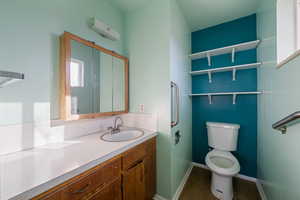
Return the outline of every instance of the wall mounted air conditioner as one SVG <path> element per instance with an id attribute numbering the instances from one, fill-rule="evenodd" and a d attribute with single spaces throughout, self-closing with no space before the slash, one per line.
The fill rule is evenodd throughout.
<path id="1" fill-rule="evenodd" d="M 115 40 L 120 40 L 120 34 L 116 31 L 112 29 L 110 25 L 108 25 L 101 21 L 95 18 L 92 19 L 91 27 L 93 30 L 102 36 L 111 40 L 117 41 Z"/>

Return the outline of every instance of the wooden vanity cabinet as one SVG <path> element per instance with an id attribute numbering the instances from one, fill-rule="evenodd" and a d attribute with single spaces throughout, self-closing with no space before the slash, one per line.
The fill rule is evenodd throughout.
<path id="1" fill-rule="evenodd" d="M 122 200 L 121 182 L 121 178 L 120 178 L 105 188 L 102 189 L 95 193 L 89 200 Z"/>
<path id="2" fill-rule="evenodd" d="M 35 197 L 31 200 L 151 200 L 154 196 L 156 192 L 156 139 L 153 138 L 145 142 L 89 170 L 51 189 L 50 190 Z"/>
<path id="3" fill-rule="evenodd" d="M 35 197 L 35 198 L 32 199 L 36 200 L 34 199 L 49 200 L 61 200 L 62 199 L 61 196 L 61 192 L 59 191 L 55 192 L 54 192 L 50 194 L 40 198 Z"/>
<path id="4" fill-rule="evenodd" d="M 156 193 L 156 140 L 154 139 L 152 140 L 151 140 L 147 143 L 147 152 L 146 156 L 144 160 L 145 170 L 145 184 L 146 188 L 145 197 L 146 200 L 152 200 L 154 196 Z"/>
<path id="5" fill-rule="evenodd" d="M 145 170 L 144 163 L 142 162 L 140 162 L 123 172 L 123 200 L 138 200 L 145 199 L 145 187 L 146 187 L 145 183 L 144 168 Z"/>
<path id="6" fill-rule="evenodd" d="M 134 147 L 136 148 L 131 149 L 124 153 L 122 157 L 123 185 L 123 200 L 142 200 L 140 199 L 148 200 L 152 200 L 156 192 L 156 142 L 155 138 Z"/>

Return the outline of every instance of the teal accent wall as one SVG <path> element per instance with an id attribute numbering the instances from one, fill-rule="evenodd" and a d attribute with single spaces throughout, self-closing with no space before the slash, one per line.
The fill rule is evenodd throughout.
<path id="1" fill-rule="evenodd" d="M 239 161 L 241 168 L 240 173 L 252 177 L 256 177 L 257 131 L 257 95 L 238 95 L 234 106 L 232 103 L 232 96 L 228 96 L 220 96 L 212 97 L 212 104 L 209 104 L 208 96 L 198 97 L 193 97 L 193 161 L 200 163 L 205 164 L 205 157 L 209 150 L 206 123 L 208 121 L 216 122 L 235 123 L 240 124 L 237 150 L 233 153 Z M 192 51 L 193 53 L 256 40 L 256 15 L 251 15 L 236 20 L 201 30 L 192 33 Z M 212 76 L 212 83 L 209 83 L 207 75 L 192 76 L 192 93 L 222 92 L 243 91 L 257 91 L 257 69 L 250 69 L 248 70 L 237 71 L 236 80 L 232 82 L 232 72 L 214 73 Z M 236 53 L 235 62 L 231 63 L 231 54 L 216 56 L 212 58 L 212 66 L 208 66 L 207 58 L 200 59 L 192 61 L 192 71 L 251 63 L 257 62 L 256 49 Z"/>
<path id="2" fill-rule="evenodd" d="M 119 10 L 113 7 L 106 0 L 60 0 L 42 1 L 28 0 L 24 1 L 20 0 L 14 0 L 10 1 L 1 1 L 0 6 L 0 16 L 1 20 L 0 39 L 1 46 L 0 51 L 0 70 L 7 70 L 25 73 L 25 80 L 1 89 L 0 100 L 0 126 L 27 123 L 38 123 L 49 122 L 49 119 L 58 119 L 58 99 L 59 37 L 64 31 L 68 31 L 110 49 L 120 53 L 124 53 L 123 22 L 124 16 Z M 91 17 L 95 17 L 106 22 L 121 34 L 121 41 L 111 41 L 100 36 L 88 27 L 88 22 Z"/>
<path id="3" fill-rule="evenodd" d="M 281 47 L 276 45 L 276 0 L 267 0 L 261 1 L 257 16 L 257 26 L 258 38 L 263 40 L 258 49 L 258 60 L 265 63 L 258 71 L 258 88 L 265 91 L 264 95 L 259 96 L 258 101 L 258 158 L 257 162 L 258 168 L 258 180 L 262 183 L 264 191 L 268 199 L 273 200 L 296 200 L 300 199 L 299 181 L 300 181 L 300 163 L 299 159 L 300 147 L 299 143 L 300 139 L 300 124 L 289 127 L 286 134 L 282 135 L 276 130 L 272 129 L 272 124 L 292 113 L 300 110 L 300 106 L 299 102 L 300 96 L 299 88 L 300 82 L 299 76 L 300 72 L 300 58 L 298 57 L 292 61 L 278 69 L 276 67 L 276 50 Z M 280 29 L 279 31 L 285 32 L 287 30 Z"/>

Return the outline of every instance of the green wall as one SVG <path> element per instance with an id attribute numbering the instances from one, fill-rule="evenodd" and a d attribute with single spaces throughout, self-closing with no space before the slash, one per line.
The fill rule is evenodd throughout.
<path id="1" fill-rule="evenodd" d="M 126 17 L 126 35 L 127 49 L 130 62 L 130 112 L 139 112 L 139 104 L 145 104 L 145 113 L 153 113 L 158 115 L 158 128 L 159 134 L 157 142 L 157 193 L 169 199 L 171 193 L 171 183 L 170 185 L 171 176 L 170 172 L 171 166 L 171 162 L 170 117 L 170 67 L 169 45 L 170 23 L 170 1 L 154 0 L 141 9 L 128 13 Z"/>
<path id="2" fill-rule="evenodd" d="M 191 99 L 188 95 L 190 94 L 191 90 L 191 77 L 189 73 L 191 64 L 188 56 L 191 51 L 191 35 L 189 27 L 182 13 L 175 0 L 171 0 L 171 25 L 170 48 L 170 58 L 171 76 L 171 80 L 175 82 L 179 86 L 180 90 L 180 122 L 177 126 L 172 128 L 171 132 L 172 136 L 172 140 L 174 142 L 175 133 L 180 130 L 181 138 L 179 143 L 175 145 L 172 141 L 171 148 L 172 153 L 171 158 L 171 179 L 172 195 L 174 195 L 179 185 L 191 164 L 192 158 L 192 104 Z"/>
<path id="3" fill-rule="evenodd" d="M 25 80 L 23 81 L 1 89 L 0 100 L 0 125 L 7 125 L 37 122 L 38 123 L 54 119 L 58 117 L 58 83 L 59 37 L 64 31 L 68 31 L 89 40 L 120 53 L 124 53 L 123 36 L 123 16 L 121 12 L 113 7 L 104 0 L 43 0 L 39 1 L 33 0 L 8 0 L 0 2 L 0 42 L 1 46 L 0 51 L 0 70 L 7 70 L 25 73 Z M 88 21 L 91 17 L 95 17 L 108 23 L 121 34 L 121 40 L 116 42 L 111 41 L 103 38 L 93 31 L 88 26 Z"/>
<path id="4" fill-rule="evenodd" d="M 300 106 L 299 102 L 300 96 L 299 89 L 300 81 L 299 77 L 300 71 L 299 65 L 300 61 L 299 57 L 279 69 L 276 69 L 276 4 L 275 0 L 266 0 L 261 2 L 260 8 L 257 15 L 258 29 L 258 36 L 262 41 L 258 50 L 258 60 L 265 62 L 258 71 L 258 90 L 265 90 L 265 94 L 259 96 L 258 103 L 258 158 L 257 162 L 258 166 L 258 178 L 262 184 L 268 200 L 284 200 L 282 199 L 295 200 L 300 199 L 299 183 L 300 177 L 300 163 L 299 159 L 300 147 L 299 143 L 300 139 L 300 123 L 290 127 L 285 135 L 281 135 L 279 131 L 272 129 L 272 124 L 286 116 L 296 111 L 300 110 Z"/>
<path id="5" fill-rule="evenodd" d="M 143 103 L 146 113 L 155 113 L 158 117 L 158 130 L 159 130 L 157 150 L 157 194 L 167 199 L 172 198 L 189 166 L 191 159 L 191 103 L 188 94 L 190 90 L 190 78 L 188 73 L 190 68 L 190 62 L 188 56 L 190 52 L 190 32 L 187 24 L 175 0 L 159 1 L 161 0 L 153 0 L 148 3 L 142 8 L 127 14 L 126 19 L 127 52 L 129 56 L 130 64 L 130 112 L 139 112 L 139 106 Z M 181 118 L 180 125 L 171 131 L 170 125 L 171 119 L 171 100 L 170 81 L 173 80 L 180 85 L 181 93 Z M 182 141 L 177 145 L 174 144 L 173 134 L 179 128 L 182 135 Z"/>
<path id="6" fill-rule="evenodd" d="M 0 20 L 1 47 L 0 52 L 0 70 L 7 70 L 25 73 L 25 80 L 0 89 L 0 126 L 29 123 L 43 123 L 58 118 L 58 102 L 59 36 L 65 31 L 73 33 L 117 52 L 128 55 L 130 62 L 130 112 L 139 112 L 139 104 L 145 104 L 145 113 L 155 113 L 158 117 L 158 131 L 159 129 L 157 158 L 158 176 L 158 194 L 166 198 L 171 199 L 188 167 L 191 157 L 191 107 L 190 100 L 187 96 L 190 90 L 189 63 L 188 55 L 190 51 L 190 36 L 188 27 L 175 0 L 168 0 L 164 1 L 156 0 L 149 1 L 146 5 L 126 14 L 115 8 L 105 0 L 53 0 L 49 1 L 43 0 L 39 1 L 31 0 L 24 1 L 20 0 L 11 0 L 0 2 L 0 18 L 5 20 Z M 175 80 L 181 87 L 181 109 L 182 120 L 179 127 L 183 136 L 181 141 L 178 145 L 174 145 L 170 125 L 171 117 L 171 97 L 170 80 Z M 88 22 L 91 17 L 95 17 L 108 23 L 121 34 L 121 40 L 114 42 L 103 38 L 88 27 Z M 31 137 L 26 133 L 21 137 Z"/>

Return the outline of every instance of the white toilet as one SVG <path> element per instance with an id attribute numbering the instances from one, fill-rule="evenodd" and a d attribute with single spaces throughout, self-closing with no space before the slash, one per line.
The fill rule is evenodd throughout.
<path id="1" fill-rule="evenodd" d="M 219 199 L 226 200 L 232 200 L 233 196 L 232 177 L 236 175 L 240 170 L 240 166 L 238 161 L 229 151 L 235 151 L 237 146 L 238 131 L 240 127 L 238 124 L 219 123 L 211 122 L 207 122 L 208 141 L 209 147 L 215 148 L 207 154 L 205 160 L 206 164 L 212 172 L 211 190 L 215 197 Z"/>

